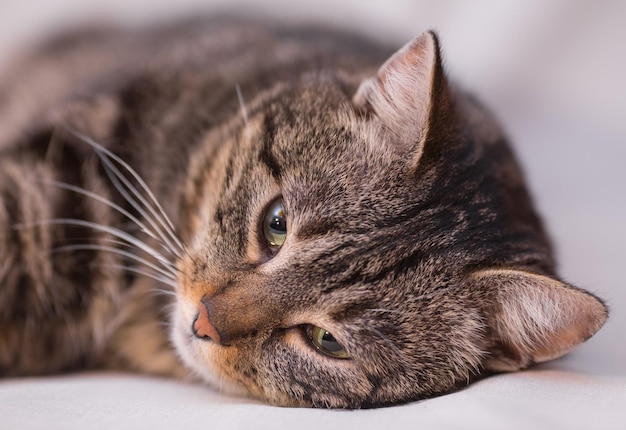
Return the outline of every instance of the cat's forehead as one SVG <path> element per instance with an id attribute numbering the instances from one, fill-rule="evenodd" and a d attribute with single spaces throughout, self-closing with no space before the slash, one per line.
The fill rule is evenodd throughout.
<path id="1" fill-rule="evenodd" d="M 390 155 L 380 140 L 385 138 L 381 127 L 367 121 L 355 110 L 350 97 L 351 88 L 345 88 L 336 82 L 323 80 L 302 84 L 286 89 L 266 104 L 262 110 L 262 135 L 264 151 L 268 153 L 281 168 L 283 180 L 301 180 L 326 186 L 331 182 L 338 186 L 349 186 L 355 182 L 361 184 L 384 178 L 386 173 L 393 164 Z"/>

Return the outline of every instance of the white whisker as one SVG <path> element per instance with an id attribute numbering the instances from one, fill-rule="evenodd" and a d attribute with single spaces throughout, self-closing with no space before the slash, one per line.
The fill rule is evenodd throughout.
<path id="1" fill-rule="evenodd" d="M 114 268 L 129 272 L 135 273 L 154 279 L 175 289 L 177 288 L 177 284 L 170 278 L 165 277 L 141 268 L 133 266 L 128 266 L 120 264 L 96 264 L 89 264 L 93 267 Z M 174 291 L 168 290 L 157 289 L 158 291 L 175 295 Z"/>
<path id="2" fill-rule="evenodd" d="M 107 149 L 98 144 L 87 136 L 73 130 L 72 133 L 83 140 L 95 149 L 98 154 L 103 154 L 106 156 L 100 158 L 103 160 L 108 158 L 112 159 L 122 166 L 125 170 L 129 172 L 152 201 L 162 216 L 159 216 L 150 204 L 148 204 L 138 191 L 131 184 L 131 190 L 144 205 L 160 222 L 179 248 L 183 251 L 184 247 L 178 238 L 174 233 L 175 227 L 160 204 L 148 186 L 138 173 L 127 163 L 119 157 Z M 114 172 L 117 171 L 118 177 L 122 180 L 127 182 L 125 176 L 109 162 Z"/>
<path id="3" fill-rule="evenodd" d="M 402 353 L 399 348 L 395 345 L 393 341 L 383 334 L 378 330 L 376 328 L 370 327 L 369 330 L 373 332 L 377 335 L 395 351 L 399 358 L 403 357 Z"/>
<path id="4" fill-rule="evenodd" d="M 247 127 L 248 123 L 248 118 L 244 100 L 243 97 L 239 84 L 236 84 L 236 91 L 239 103 L 240 104 L 241 114 L 243 118 L 244 123 Z"/>
<path id="5" fill-rule="evenodd" d="M 116 228 L 103 225 L 88 221 L 77 219 L 68 219 L 61 218 L 57 219 L 43 220 L 24 225 L 24 223 L 18 226 L 30 227 L 36 225 L 70 225 L 94 229 L 94 230 L 108 233 L 135 246 L 154 258 L 160 263 L 162 264 L 175 275 L 177 274 L 176 268 L 170 261 L 157 251 L 142 241 L 127 233 Z"/>
<path id="6" fill-rule="evenodd" d="M 105 155 L 96 150 L 105 168 L 105 172 L 114 186 L 129 204 L 134 207 L 146 221 L 152 226 L 164 243 L 164 247 L 171 253 L 176 255 L 174 246 L 163 233 L 158 221 L 152 218 L 136 200 L 128 193 L 127 189 L 131 191 L 134 195 L 138 197 L 145 207 L 149 204 L 140 195 L 136 189 L 111 162 Z M 148 206 L 148 210 L 154 211 Z"/>
<path id="7" fill-rule="evenodd" d="M 146 260 L 131 253 L 117 248 L 100 245 L 88 244 L 83 244 L 79 245 L 68 245 L 59 247 L 52 249 L 52 253 L 81 250 L 90 250 L 108 252 L 126 257 L 142 264 L 154 270 L 172 281 L 176 280 L 175 274 L 170 273 Z"/>
<path id="8" fill-rule="evenodd" d="M 154 288 L 156 289 L 152 289 L 146 294 L 155 295 L 159 295 L 176 296 L 176 293 L 172 291 L 169 290 L 159 289 Z M 163 324 L 165 322 L 161 321 L 158 321 L 159 324 Z"/>
<path id="9" fill-rule="evenodd" d="M 104 242 L 117 245 L 126 248 L 132 249 L 133 247 L 132 245 L 124 241 L 110 238 L 98 238 L 98 242 Z"/>
<path id="10" fill-rule="evenodd" d="M 154 239 L 159 240 L 149 228 L 133 215 L 123 208 L 111 201 L 95 193 L 80 187 L 66 183 L 53 180 L 48 180 L 42 178 L 38 180 L 43 183 L 51 185 L 81 194 L 96 200 L 116 210 L 120 213 L 125 216 L 138 226 L 140 227 L 142 231 Z"/>

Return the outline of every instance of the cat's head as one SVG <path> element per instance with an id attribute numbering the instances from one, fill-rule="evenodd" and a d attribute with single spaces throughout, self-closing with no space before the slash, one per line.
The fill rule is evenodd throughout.
<path id="1" fill-rule="evenodd" d="M 239 118 L 207 136 L 207 149 L 222 141 L 215 153 L 203 148 L 193 158 L 186 194 L 190 209 L 186 223 L 187 254 L 178 262 L 180 276 L 172 335 L 182 358 L 199 374 L 218 387 L 236 391 L 240 389 L 278 405 L 363 407 L 410 401 L 454 390 L 485 371 L 515 370 L 562 355 L 595 333 L 606 320 L 606 308 L 597 298 L 554 277 L 550 247 L 530 202 L 517 165 L 497 128 L 477 104 L 453 89 L 444 76 L 436 35 L 428 31 L 397 52 L 370 78 L 360 82 L 348 74 L 316 73 L 295 82 L 280 84 L 248 103 L 245 122 Z"/>

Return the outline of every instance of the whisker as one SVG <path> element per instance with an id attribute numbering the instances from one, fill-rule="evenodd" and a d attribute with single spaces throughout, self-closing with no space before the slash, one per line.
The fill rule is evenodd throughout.
<path id="1" fill-rule="evenodd" d="M 173 323 L 172 318 L 171 316 L 176 309 L 177 304 L 175 300 L 171 302 L 163 305 L 162 305 L 161 309 L 165 312 L 167 316 L 164 320 L 160 321 L 165 326 L 169 326 Z M 174 292 L 174 296 L 177 297 L 177 296 Z"/>
<path id="2" fill-rule="evenodd" d="M 173 310 L 176 308 L 177 304 L 177 302 L 175 301 L 163 305 L 163 309 L 168 310 Z M 172 322 L 171 320 L 171 316 L 169 314 L 167 319 L 167 321 Z"/>
<path id="3" fill-rule="evenodd" d="M 110 238 L 98 238 L 99 243 L 100 242 L 104 242 L 120 246 L 125 248 L 132 249 L 132 245 L 128 243 L 121 240 L 118 240 Z"/>
<path id="4" fill-rule="evenodd" d="M 37 181 L 71 191 L 89 197 L 102 203 L 116 210 L 125 216 L 142 229 L 140 230 L 153 238 L 159 240 L 149 228 L 137 218 L 122 207 L 107 199 L 95 193 L 80 187 L 63 182 L 41 178 Z"/>
<path id="5" fill-rule="evenodd" d="M 165 295 L 172 296 L 176 297 L 176 293 L 170 290 L 167 290 L 154 288 L 150 290 L 147 294 L 154 295 Z M 165 323 L 163 321 L 158 321 L 157 323 L 161 324 Z"/>
<path id="6" fill-rule="evenodd" d="M 394 342 L 382 333 L 377 329 L 372 327 L 370 327 L 367 329 L 373 332 L 377 335 L 395 351 L 398 356 L 398 358 L 402 358 L 402 353 L 398 347 L 396 346 Z"/>
<path id="7" fill-rule="evenodd" d="M 84 244 L 93 241 L 102 242 L 119 246 L 128 249 L 135 249 L 133 245 L 121 240 L 105 237 L 85 236 L 78 236 L 80 237 L 64 238 L 58 241 L 61 244 Z"/>
<path id="8" fill-rule="evenodd" d="M 237 83 L 235 87 L 240 106 L 241 112 L 242 117 L 245 125 L 247 126 L 248 124 L 248 120 L 247 111 L 240 86 Z"/>
<path id="9" fill-rule="evenodd" d="M 127 189 L 129 190 L 143 202 L 145 208 L 147 202 L 139 194 L 135 187 L 133 186 L 111 162 L 107 157 L 97 151 L 96 152 L 101 159 L 107 175 L 114 186 L 131 206 L 140 213 L 145 220 L 152 226 L 164 243 L 163 246 L 171 253 L 176 255 L 174 246 L 163 233 L 158 221 L 152 218 L 136 200 L 128 193 Z"/>
<path id="10" fill-rule="evenodd" d="M 175 274 L 170 273 L 146 260 L 129 252 L 112 247 L 102 245 L 86 244 L 79 245 L 68 245 L 55 248 L 50 251 L 53 253 L 81 250 L 88 250 L 108 252 L 126 257 L 142 264 L 154 270 L 173 281 L 177 280 Z"/>
<path id="11" fill-rule="evenodd" d="M 103 225 L 88 221 L 77 219 L 68 219 L 60 218 L 58 219 L 53 219 L 37 221 L 32 223 L 17 225 L 13 227 L 29 227 L 37 225 L 70 225 L 94 229 L 94 230 L 108 233 L 133 245 L 155 258 L 158 262 L 164 264 L 166 268 L 170 270 L 175 275 L 177 274 L 175 266 L 160 253 L 140 240 L 125 232 L 116 228 Z"/>
<path id="12" fill-rule="evenodd" d="M 99 243 L 100 242 L 104 242 L 114 244 L 127 249 L 133 249 L 133 245 L 123 241 L 110 238 L 98 238 Z M 179 271 L 174 263 L 167 262 L 166 263 L 170 264 L 172 268 L 176 269 L 176 273 L 180 272 Z M 84 238 L 82 239 L 87 239 L 89 240 L 91 238 Z M 84 240 L 81 242 L 84 243 Z"/>
<path id="13" fill-rule="evenodd" d="M 121 264 L 102 264 L 94 263 L 89 266 L 93 267 L 112 268 L 139 274 L 153 279 L 165 284 L 175 289 L 177 288 L 177 284 L 170 279 L 165 277 L 138 267 L 133 266 L 129 266 Z M 175 292 L 169 290 L 165 290 L 157 289 L 160 291 L 175 295 Z"/>
<path id="14" fill-rule="evenodd" d="M 102 154 L 106 155 L 100 159 L 104 161 L 106 158 L 112 159 L 122 166 L 136 180 L 139 185 L 146 193 L 161 214 L 160 217 L 153 208 L 131 184 L 130 186 L 131 190 L 150 212 L 159 220 L 166 231 L 171 237 L 179 248 L 183 251 L 184 247 L 178 238 L 174 233 L 175 227 L 160 204 L 148 186 L 138 173 L 127 163 L 119 157 L 107 149 L 98 144 L 87 136 L 73 130 L 74 135 L 80 138 L 95 149 L 98 154 Z M 108 160 L 113 171 L 118 173 L 118 177 L 123 181 L 128 182 L 123 174 Z"/>

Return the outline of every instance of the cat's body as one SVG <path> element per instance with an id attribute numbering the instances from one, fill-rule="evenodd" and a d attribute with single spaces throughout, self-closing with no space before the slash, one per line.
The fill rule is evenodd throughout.
<path id="1" fill-rule="evenodd" d="M 595 332 L 607 318 L 605 308 L 595 297 L 556 280 L 549 242 L 532 207 L 518 167 L 496 124 L 482 108 L 445 81 L 435 36 L 426 32 L 380 67 L 390 52 L 365 40 L 337 32 L 265 27 L 249 23 L 195 23 L 144 32 L 94 32 L 58 40 L 15 68 L 0 87 L 0 375 L 42 374 L 96 366 L 184 377 L 188 368 L 224 390 L 249 392 L 276 404 L 355 407 L 404 402 L 450 391 L 486 371 L 514 370 L 563 354 Z M 145 181 L 169 220 L 131 172 L 112 155 L 117 154 Z M 142 194 L 139 199 L 124 184 L 125 178 Z M 154 293 L 161 289 L 176 290 L 176 296 Z"/>

